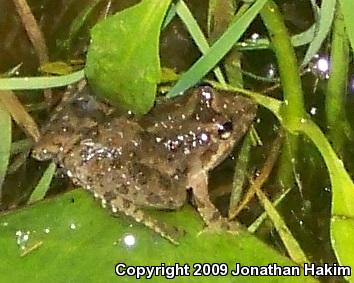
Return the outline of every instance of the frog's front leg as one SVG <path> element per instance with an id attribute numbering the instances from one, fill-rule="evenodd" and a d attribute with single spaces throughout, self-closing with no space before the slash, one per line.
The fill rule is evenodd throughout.
<path id="1" fill-rule="evenodd" d="M 210 228 L 221 229 L 226 230 L 231 232 L 235 232 L 239 231 L 239 224 L 235 222 L 229 222 L 227 218 L 223 217 L 219 211 L 210 200 L 208 190 L 208 175 L 207 171 L 194 169 L 195 170 L 191 170 L 188 180 L 189 180 L 188 186 L 192 188 L 194 198 L 196 202 L 197 208 L 199 213 L 208 227 Z"/>
<path id="2" fill-rule="evenodd" d="M 196 203 L 199 214 L 200 214 L 207 226 L 212 227 L 219 226 L 220 228 L 226 224 L 227 224 L 227 220 L 221 215 L 219 211 L 210 200 L 208 190 L 208 173 L 202 170 L 195 169 L 190 171 L 188 178 L 189 181 L 188 186 L 192 188 L 193 193 Z"/>
<path id="3" fill-rule="evenodd" d="M 174 244 L 177 245 L 179 244 L 177 240 L 179 232 L 175 227 L 169 226 L 161 222 L 146 214 L 139 208 L 130 201 L 118 195 L 115 194 L 110 198 L 106 196 L 102 199 L 110 205 L 113 213 L 121 212 L 128 216 L 132 217 L 136 221 L 143 224 L 160 235 Z"/>

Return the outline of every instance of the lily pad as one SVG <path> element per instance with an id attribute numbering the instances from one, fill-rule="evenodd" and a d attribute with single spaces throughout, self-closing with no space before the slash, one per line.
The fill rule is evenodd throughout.
<path id="1" fill-rule="evenodd" d="M 242 231 L 237 234 L 203 231 L 203 225 L 200 218 L 192 207 L 187 206 L 179 212 L 154 212 L 154 217 L 185 230 L 185 234 L 180 240 L 180 245 L 176 246 L 161 237 L 143 226 L 123 216 L 112 217 L 92 199 L 91 195 L 81 190 L 75 190 L 55 198 L 39 202 L 31 206 L 0 216 L 0 244 L 1 248 L 0 261 L 0 282 L 134 282 L 134 277 L 124 276 L 117 278 L 114 272 L 116 263 L 123 263 L 127 265 L 159 265 L 187 264 L 191 266 L 190 273 L 194 272 L 193 263 L 228 263 L 229 272 L 235 268 L 235 264 L 259 266 L 274 263 L 285 266 L 294 265 L 291 261 L 274 250 L 250 234 Z M 233 277 L 229 276 L 213 276 L 212 282 L 237 282 L 271 282 L 284 282 L 284 277 L 267 276 L 250 278 L 246 276 Z M 191 276 L 177 278 L 178 282 L 210 282 L 210 276 Z M 317 282 L 313 277 L 286 277 L 286 282 Z M 168 280 L 163 276 L 154 276 L 153 282 L 164 282 Z"/>

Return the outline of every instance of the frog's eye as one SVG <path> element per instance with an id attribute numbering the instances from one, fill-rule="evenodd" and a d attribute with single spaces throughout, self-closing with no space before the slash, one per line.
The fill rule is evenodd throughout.
<path id="1" fill-rule="evenodd" d="M 225 140 L 229 138 L 231 135 L 233 129 L 233 125 L 231 121 L 227 121 L 227 122 L 218 125 L 218 133 L 220 138 Z"/>

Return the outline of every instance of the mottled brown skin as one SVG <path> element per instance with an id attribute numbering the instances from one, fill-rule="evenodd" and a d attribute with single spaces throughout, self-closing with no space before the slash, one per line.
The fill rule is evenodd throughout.
<path id="1" fill-rule="evenodd" d="M 151 112 L 139 119 L 128 115 L 118 115 L 111 109 L 89 96 L 85 88 L 60 105 L 48 124 L 43 130 L 43 136 L 33 150 L 33 156 L 40 160 L 53 159 L 63 168 L 74 183 L 91 191 L 115 212 L 120 211 L 151 228 L 176 244 L 175 230 L 144 214 L 139 208 L 150 207 L 173 210 L 183 206 L 186 201 L 186 191 L 191 187 L 199 212 L 208 225 L 227 223 L 208 198 L 208 172 L 227 157 L 235 144 L 246 132 L 256 113 L 256 106 L 249 99 L 228 93 L 216 93 L 211 87 L 205 86 L 191 90 L 185 95 L 166 101 L 159 101 Z"/>

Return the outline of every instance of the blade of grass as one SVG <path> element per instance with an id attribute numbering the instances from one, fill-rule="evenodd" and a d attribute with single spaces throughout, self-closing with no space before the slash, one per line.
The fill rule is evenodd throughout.
<path id="1" fill-rule="evenodd" d="M 325 0 L 327 1 L 322 1 L 318 25 L 318 29 L 316 33 L 314 38 L 310 44 L 308 48 L 301 66 L 308 64 L 313 57 L 318 51 L 320 49 L 323 42 L 329 33 L 331 29 L 332 23 L 334 17 L 336 2 L 338 0 Z"/>
<path id="2" fill-rule="evenodd" d="M 354 1 L 350 0 L 339 0 L 341 4 L 342 10 L 342 11 L 344 18 L 346 29 L 347 34 L 351 44 L 352 50 L 353 52 L 354 48 L 354 24 L 353 17 L 354 5 Z"/>
<path id="3" fill-rule="evenodd" d="M 0 74 L 0 78 L 5 77 L 10 77 L 14 76 L 19 72 L 21 67 L 22 67 L 23 63 L 22 62 L 20 63 L 8 70 L 4 73 Z"/>
<path id="4" fill-rule="evenodd" d="M 84 70 L 79 70 L 68 75 L 58 76 L 49 76 L 33 77 L 11 78 L 0 78 L 0 90 L 28 90 L 43 89 L 57 87 L 62 87 L 79 81 L 84 78 Z"/>
<path id="5" fill-rule="evenodd" d="M 32 12 L 30 7 L 27 2 L 27 0 L 13 0 L 16 10 L 20 17 L 24 28 L 26 30 L 28 37 L 31 42 L 33 46 L 39 61 L 40 65 L 47 63 L 49 61 L 48 48 L 46 44 L 44 36 Z M 52 93 L 51 89 L 44 89 L 44 97 L 48 105 L 51 105 L 52 101 Z"/>
<path id="6" fill-rule="evenodd" d="M 40 180 L 31 195 L 27 203 L 27 204 L 31 204 L 35 202 L 43 199 L 47 192 L 49 188 L 52 179 L 55 173 L 56 167 L 55 163 L 51 162 L 43 174 Z"/>
<path id="7" fill-rule="evenodd" d="M 33 119 L 31 115 L 29 115 L 15 94 L 11 91 L 0 91 L 0 102 L 6 109 L 11 115 L 11 116 L 18 126 L 22 128 L 26 135 L 30 137 L 35 141 L 39 141 L 40 133 L 38 127 L 36 123 Z"/>
<path id="8" fill-rule="evenodd" d="M 294 237 L 284 221 L 280 215 L 266 196 L 259 188 L 256 188 L 256 193 L 264 208 L 276 229 L 283 242 L 290 257 L 295 262 L 301 266 L 305 263 L 307 263 L 310 261 L 306 257 L 299 244 Z"/>
<path id="9" fill-rule="evenodd" d="M 173 3 L 172 2 L 169 8 L 162 24 L 162 28 L 161 28 L 162 30 L 166 28 L 175 16 L 176 14 L 176 5 Z"/>
<path id="10" fill-rule="evenodd" d="M 247 179 L 247 170 L 249 161 L 249 157 L 252 146 L 252 142 L 251 133 L 249 132 L 245 138 L 243 143 L 236 163 L 235 168 L 233 179 L 232 189 L 230 198 L 229 211 L 228 210 L 229 219 L 233 218 L 234 213 L 237 209 L 239 202 L 241 198 L 244 186 Z"/>
<path id="11" fill-rule="evenodd" d="M 236 1 L 232 0 L 209 0 L 208 9 L 208 16 L 207 23 L 208 37 L 210 42 L 215 42 L 215 40 L 219 38 L 225 31 L 230 24 L 235 14 L 236 8 Z"/>
<path id="12" fill-rule="evenodd" d="M 81 29 L 85 24 L 97 5 L 103 0 L 94 0 L 96 1 L 91 1 L 87 6 L 83 8 L 79 14 L 70 25 L 70 29 L 68 35 L 68 37 L 62 44 L 64 48 L 70 48 L 74 39 L 78 36 L 79 32 Z"/>
<path id="13" fill-rule="evenodd" d="M 209 0 L 208 19 L 208 39 L 210 43 L 214 43 L 227 29 L 231 24 L 231 23 L 239 18 L 249 8 L 249 4 L 243 4 L 237 11 L 237 6 L 235 0 Z M 223 60 L 223 65 L 225 72 L 226 77 L 228 82 L 232 85 L 236 86 L 243 87 L 242 65 L 241 60 L 241 54 L 234 46 L 228 53 Z"/>
<path id="14" fill-rule="evenodd" d="M 32 139 L 22 139 L 24 140 L 19 140 L 12 143 L 11 146 L 11 155 L 15 155 L 22 152 L 27 150 L 31 148 L 33 144 L 34 143 L 30 140 Z"/>
<path id="15" fill-rule="evenodd" d="M 274 141 L 271 149 L 269 153 L 261 171 L 254 180 L 250 182 L 251 184 L 250 188 L 247 191 L 239 205 L 232 210 L 229 211 L 229 219 L 233 219 L 243 210 L 253 197 L 256 193 L 256 189 L 261 189 L 264 184 L 268 179 L 278 158 L 279 151 L 281 146 L 281 142 L 283 138 L 283 134 L 281 131 Z"/>
<path id="16" fill-rule="evenodd" d="M 21 167 L 25 164 L 28 158 L 30 151 L 30 149 L 27 149 L 16 155 L 15 157 L 11 159 L 11 162 L 8 167 L 7 172 L 8 175 L 13 174 Z"/>
<path id="17" fill-rule="evenodd" d="M 202 54 L 206 54 L 210 47 L 204 35 L 197 22 L 190 11 L 188 7 L 184 2 L 185 1 L 180 0 L 176 5 L 176 11 L 178 15 L 181 19 L 192 37 L 197 46 L 202 53 Z M 226 83 L 220 68 L 218 67 L 217 67 L 213 70 L 217 79 L 220 83 L 224 84 Z"/>
<path id="18" fill-rule="evenodd" d="M 251 233 L 255 233 L 263 222 L 268 218 L 268 215 L 266 211 L 265 211 L 249 226 L 248 226 L 247 230 Z M 282 193 L 278 198 L 277 197 L 273 203 L 273 206 L 276 207 L 288 194 L 291 190 L 292 189 L 288 189 Z"/>
<path id="19" fill-rule="evenodd" d="M 0 105 L 0 202 L 1 200 L 1 194 L 2 190 L 1 190 L 3 182 L 5 178 L 9 161 L 10 156 L 11 144 L 11 131 L 12 133 L 11 124 L 11 119 L 10 114 L 6 111 L 2 105 Z"/>
<path id="20" fill-rule="evenodd" d="M 17 13 L 18 13 L 29 38 L 35 50 L 39 60 L 40 64 L 43 64 L 49 61 L 48 51 L 43 34 L 26 0 L 12 0 L 16 8 Z"/>
<path id="21" fill-rule="evenodd" d="M 185 73 L 181 77 L 181 78 L 170 91 L 166 96 L 171 97 L 178 95 L 188 88 L 192 86 L 196 83 L 212 69 L 217 65 L 217 64 L 226 54 L 233 46 L 246 30 L 263 7 L 268 0 L 257 0 L 243 15 L 230 26 L 227 30 L 213 45 L 206 54 L 199 58 L 197 62 Z"/>

